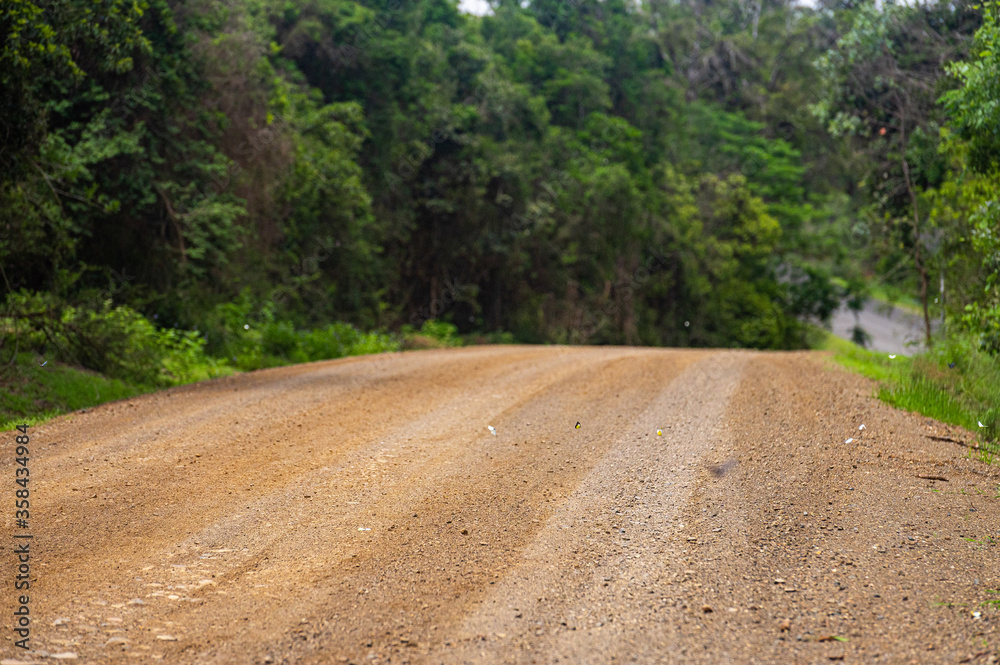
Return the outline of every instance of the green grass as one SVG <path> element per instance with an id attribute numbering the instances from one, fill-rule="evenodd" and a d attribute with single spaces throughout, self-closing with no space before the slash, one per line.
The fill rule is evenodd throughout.
<path id="1" fill-rule="evenodd" d="M 876 395 L 881 400 L 897 408 L 919 413 L 946 423 L 961 426 L 973 432 L 980 449 L 988 455 L 1000 454 L 998 439 L 1000 432 L 1000 362 L 977 350 L 968 340 L 954 339 L 939 343 L 934 350 L 911 358 L 899 355 L 893 360 L 885 353 L 869 351 L 828 333 L 816 347 L 831 352 L 835 361 L 842 366 L 877 381 Z M 977 423 L 981 421 L 987 427 L 981 428 Z"/>
<path id="2" fill-rule="evenodd" d="M 0 430 L 5 431 L 21 424 L 33 425 L 64 413 L 141 394 L 144 390 L 119 380 L 107 378 L 97 373 L 66 366 L 50 361 L 44 367 L 39 365 L 45 361 L 31 353 L 19 353 L 15 363 L 0 365 Z"/>
<path id="3" fill-rule="evenodd" d="M 899 355 L 894 359 L 889 359 L 888 354 L 870 351 L 848 341 L 840 338 L 824 330 L 815 348 L 832 352 L 835 361 L 846 368 L 877 381 L 890 381 L 898 377 L 901 367 L 905 367 L 911 363 L 911 359 L 905 356 Z"/>
<path id="4" fill-rule="evenodd" d="M 32 352 L 20 353 L 13 364 L 0 365 L 0 432 L 22 424 L 34 425 L 65 413 L 151 392 L 167 385 L 180 385 L 243 371 L 358 355 L 365 355 L 408 348 L 438 348 L 458 346 L 463 343 L 452 324 L 429 320 L 418 330 L 408 330 L 400 336 L 361 332 L 345 323 L 309 330 L 295 330 L 288 324 L 269 322 L 256 328 L 235 326 L 221 357 L 206 354 L 201 343 L 187 339 L 186 333 L 172 333 L 168 352 L 152 356 L 150 362 L 158 363 L 161 380 L 156 385 L 141 383 L 137 378 L 113 379 L 99 373 L 50 360 L 43 366 L 44 358 Z M 152 343 L 149 339 L 130 339 L 136 348 Z M 171 331 L 157 333 L 161 337 Z"/>
<path id="5" fill-rule="evenodd" d="M 959 425 L 974 432 L 978 429 L 975 416 L 964 403 L 934 381 L 916 372 L 908 379 L 893 385 L 879 387 L 878 398 L 898 408 L 919 413 L 947 423 Z"/>

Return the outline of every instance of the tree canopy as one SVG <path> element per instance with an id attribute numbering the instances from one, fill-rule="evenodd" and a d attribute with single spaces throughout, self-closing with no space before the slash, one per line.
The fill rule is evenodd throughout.
<path id="1" fill-rule="evenodd" d="M 0 67 L 0 260 L 6 292 L 47 291 L 71 301 L 110 298 L 152 316 L 162 325 L 198 326 L 216 306 L 245 297 L 299 326 L 339 321 L 389 330 L 431 318 L 449 321 L 465 332 L 509 331 L 522 341 L 796 348 L 805 344 L 805 320 L 825 320 L 838 302 L 837 278 L 873 277 L 902 262 L 893 280 L 922 294 L 929 320 L 929 283 L 943 264 L 941 246 L 976 258 L 986 275 L 976 289 L 957 289 L 951 312 L 969 328 L 997 331 L 997 201 L 1000 101 L 996 4 L 827 3 L 814 9 L 784 0 L 742 1 L 499 0 L 487 17 L 462 13 L 454 0 L 250 0 L 232 3 L 166 0 L 2 0 Z"/>

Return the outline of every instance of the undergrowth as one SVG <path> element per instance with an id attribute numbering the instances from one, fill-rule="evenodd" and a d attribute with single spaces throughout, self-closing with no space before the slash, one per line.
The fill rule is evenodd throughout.
<path id="1" fill-rule="evenodd" d="M 416 348 L 459 346 L 462 342 L 452 324 L 429 319 L 417 330 L 407 330 L 398 335 L 361 331 L 347 323 L 333 323 L 319 328 L 299 329 L 277 318 L 266 302 L 262 308 L 241 298 L 238 302 L 219 305 L 203 323 L 201 331 L 160 328 L 137 311 L 108 301 L 69 305 L 47 294 L 20 293 L 9 296 L 0 322 L 0 431 L 22 424 L 34 424 L 63 413 L 172 386 L 218 377 L 238 372 L 285 365 Z"/>

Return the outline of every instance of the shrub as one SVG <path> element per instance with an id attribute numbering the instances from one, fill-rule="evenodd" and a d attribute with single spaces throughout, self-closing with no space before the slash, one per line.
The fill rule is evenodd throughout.
<path id="1" fill-rule="evenodd" d="M 108 377 L 143 386 L 164 386 L 215 376 L 223 371 L 221 364 L 205 355 L 205 341 L 198 332 L 158 328 L 141 314 L 126 306 L 114 306 L 109 299 L 97 305 L 66 305 L 51 295 L 21 292 L 8 297 L 8 314 L 3 327 L 7 336 L 18 335 L 18 343 L 22 349 L 33 349 L 43 353 L 52 350 L 58 360 L 96 371 Z"/>
<path id="2" fill-rule="evenodd" d="M 461 345 L 461 341 L 457 336 L 457 327 L 453 324 L 433 319 L 427 319 L 420 328 L 419 334 L 426 336 L 439 342 L 445 346 L 452 347 Z"/>

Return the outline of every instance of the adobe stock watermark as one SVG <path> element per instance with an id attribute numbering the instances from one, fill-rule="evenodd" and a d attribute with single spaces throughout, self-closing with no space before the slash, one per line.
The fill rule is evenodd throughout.
<path id="1" fill-rule="evenodd" d="M 503 228 L 505 235 L 528 235 L 547 214 L 558 209 L 561 198 L 565 197 L 574 185 L 582 184 L 572 175 L 573 171 L 584 171 L 588 165 L 592 165 L 593 155 L 599 155 L 609 149 L 613 142 L 622 136 L 621 128 L 615 125 L 609 124 L 604 126 L 596 137 L 592 137 L 587 147 L 591 155 L 579 154 L 570 161 L 570 168 L 559 169 L 537 186 L 537 193 L 524 207 L 523 211 L 512 212 L 506 221 Z M 603 156 L 599 162 L 603 167 L 611 163 L 610 157 Z M 506 202 L 505 207 L 511 207 L 511 202 Z"/>
<path id="2" fill-rule="evenodd" d="M 322 265 L 332 257 L 334 252 L 342 246 L 341 242 L 328 236 L 324 236 L 314 241 L 308 253 L 294 263 L 279 285 L 274 286 L 271 290 L 268 300 L 276 307 L 288 304 L 290 297 L 289 291 L 294 289 L 317 274 L 320 270 Z"/>
<path id="3" fill-rule="evenodd" d="M 409 325 L 418 328 L 426 321 L 436 319 L 449 310 L 457 302 L 472 302 L 472 296 L 477 288 L 472 285 L 458 284 L 450 280 L 445 280 L 444 287 L 439 294 L 434 294 L 427 305 L 412 313 L 408 320 Z"/>
<path id="4" fill-rule="evenodd" d="M 407 181 L 414 177 L 424 161 L 434 153 L 436 146 L 448 140 L 454 140 L 458 138 L 453 123 L 448 121 L 439 125 L 431 132 L 430 136 L 419 142 L 403 155 L 397 159 L 393 167 L 382 175 L 385 181 L 391 191 L 396 192 Z M 489 79 L 478 81 L 473 91 L 462 100 L 462 105 L 475 107 L 479 112 L 484 112 L 486 108 Z"/>
<path id="5" fill-rule="evenodd" d="M 583 319 L 575 331 L 584 342 L 603 328 L 609 327 L 622 312 L 623 304 L 631 301 L 634 294 L 645 286 L 654 275 L 668 268 L 676 266 L 661 251 L 653 249 L 648 251 L 642 265 L 634 269 L 630 275 L 621 278 L 612 285 L 615 297 L 606 299 L 604 303 L 596 312 L 588 309 L 583 312 Z"/>
<path id="6" fill-rule="evenodd" d="M 384 179 L 391 191 L 396 191 L 407 181 L 414 177 L 423 163 L 435 152 L 437 146 L 449 140 L 459 141 L 460 137 L 451 121 L 446 120 L 435 127 L 428 136 L 417 142 L 404 154 L 395 160 L 394 166 L 383 174 Z M 491 105 L 491 91 L 503 83 L 490 76 L 484 76 L 479 78 L 473 91 L 464 97 L 461 102 L 462 106 L 473 107 L 479 114 L 504 113 L 504 108 L 501 104 Z M 620 141 L 623 136 L 623 128 L 615 123 L 607 123 L 591 137 L 587 149 L 592 153 L 602 153 Z M 561 183 L 570 177 L 567 169 L 558 172 L 555 177 L 547 180 L 551 192 L 552 183 Z M 586 155 L 578 155 L 572 161 L 575 166 L 582 167 L 593 158 Z M 606 155 L 601 162 L 606 166 L 611 162 Z"/>

